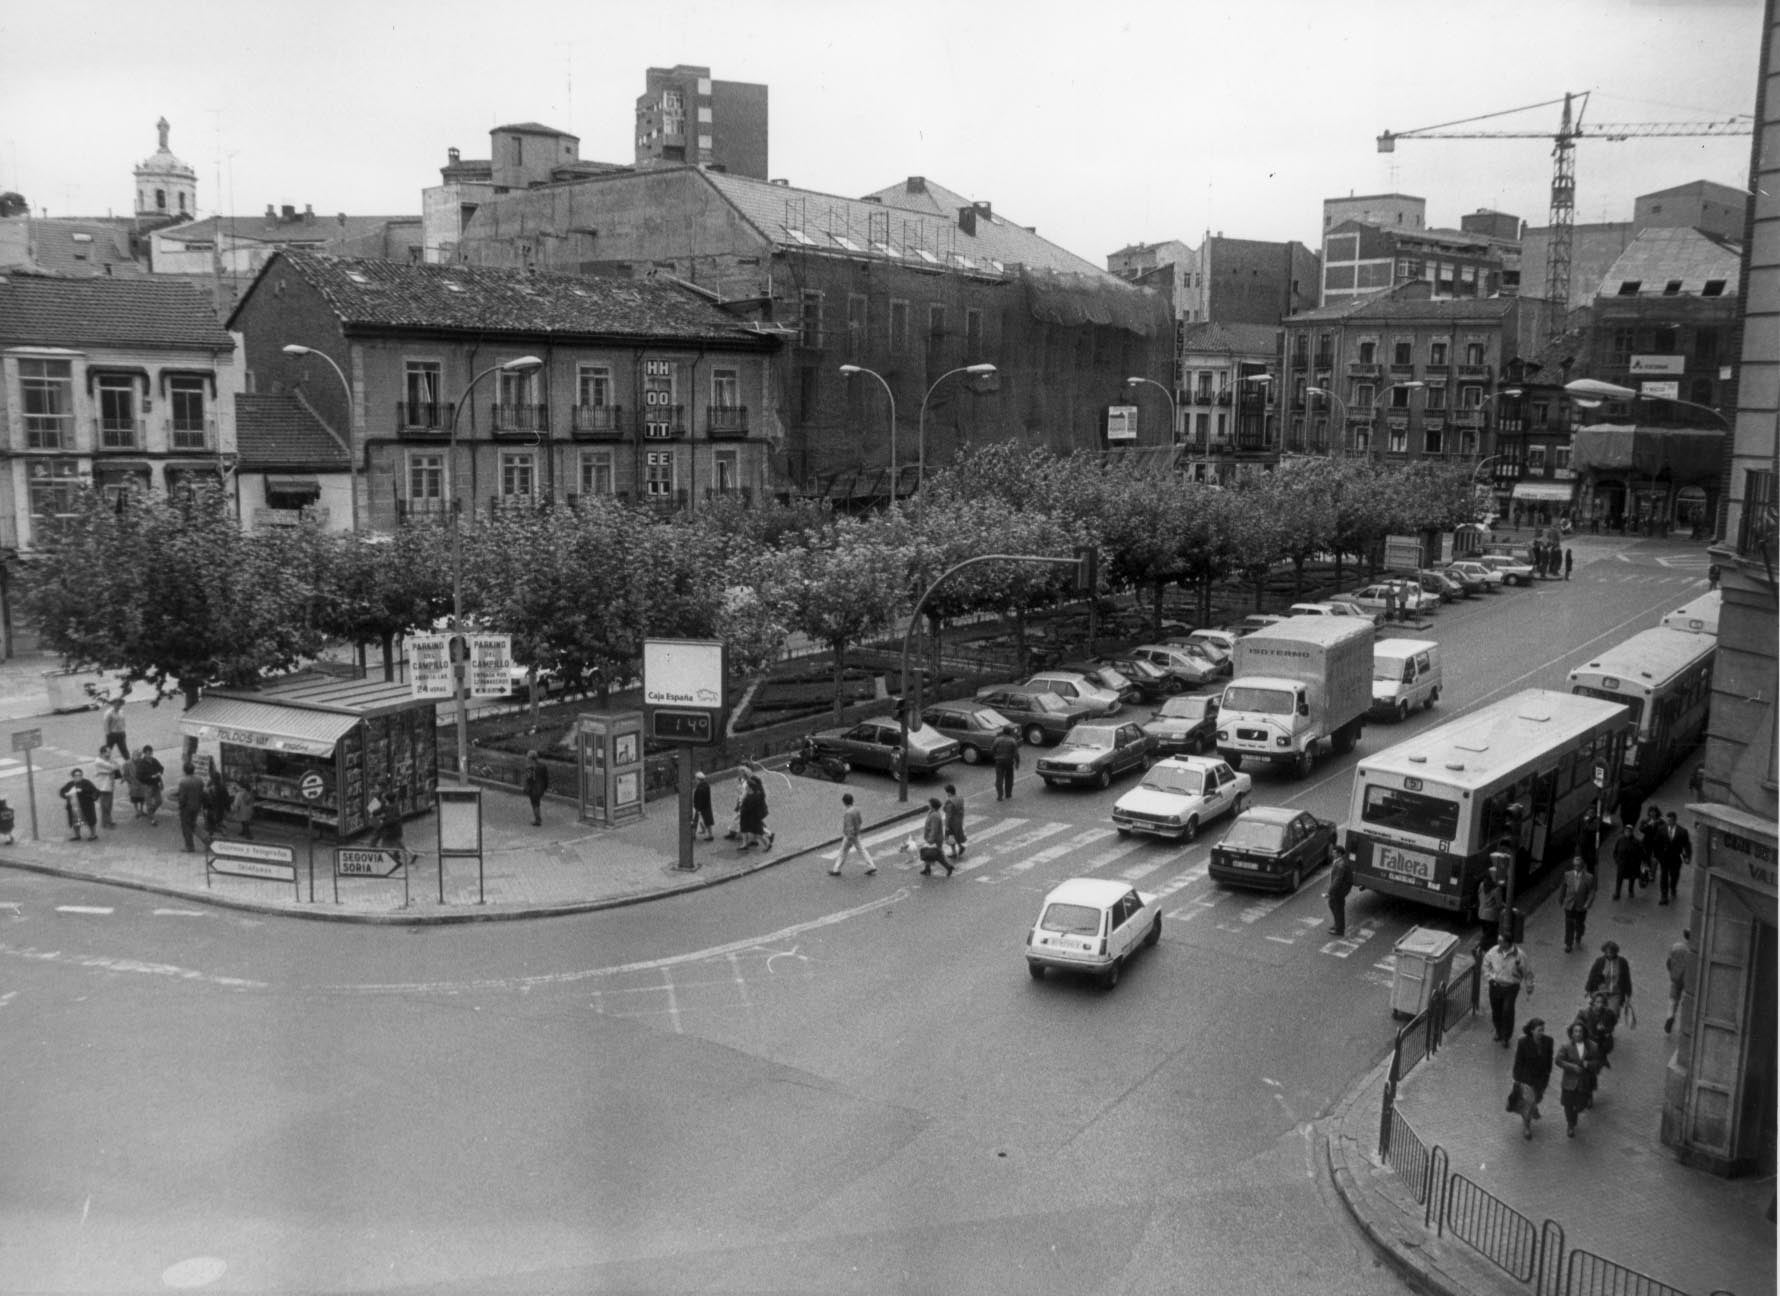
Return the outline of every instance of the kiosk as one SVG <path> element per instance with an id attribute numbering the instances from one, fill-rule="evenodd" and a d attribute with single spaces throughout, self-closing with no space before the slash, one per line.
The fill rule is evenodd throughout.
<path id="1" fill-rule="evenodd" d="M 384 787 L 404 817 L 431 811 L 437 799 L 437 705 L 414 697 L 406 684 L 303 674 L 256 689 L 213 689 L 179 720 L 181 733 L 200 742 L 217 742 L 223 776 L 252 788 L 256 815 L 279 815 L 310 822 L 342 840 L 372 827 L 365 804 Z M 301 788 L 306 776 L 320 775 L 320 796 L 306 798 Z"/>

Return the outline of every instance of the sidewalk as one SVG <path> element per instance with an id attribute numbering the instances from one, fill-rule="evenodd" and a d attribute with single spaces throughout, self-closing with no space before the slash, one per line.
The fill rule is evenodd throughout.
<path id="1" fill-rule="evenodd" d="M 1774 1178 L 1727 1180 L 1683 1166 L 1659 1139 L 1661 1110 L 1668 1065 L 1682 1032 L 1663 1033 L 1668 1001 L 1667 951 L 1689 921 L 1693 867 L 1681 877 L 1683 903 L 1661 908 L 1654 888 L 1616 904 L 1609 886 L 1592 907 L 1584 950 L 1565 955 L 1562 919 L 1554 895 L 1527 919 L 1525 947 L 1536 971 L 1536 992 L 1518 1004 L 1517 1027 L 1536 1014 L 1558 1038 L 1582 1001 L 1582 985 L 1603 940 L 1616 940 L 1632 968 L 1637 1027 L 1620 1026 L 1610 1069 L 1604 1072 L 1595 1106 L 1581 1115 L 1575 1139 L 1566 1138 L 1555 1076 L 1532 1140 L 1523 1139 L 1520 1119 L 1503 1111 L 1513 1055 L 1492 1041 L 1486 1006 L 1450 1034 L 1438 1054 L 1418 1064 L 1400 1084 L 1396 1106 L 1426 1146 L 1444 1148 L 1450 1167 L 1540 1226 L 1547 1218 L 1562 1226 L 1567 1250 L 1582 1249 L 1684 1292 L 1757 1296 L 1775 1291 L 1775 1227 L 1768 1216 L 1775 1190 Z M 1336 1187 L 1363 1228 L 1390 1261 L 1425 1289 L 1453 1293 L 1530 1292 L 1452 1233 L 1436 1238 L 1403 1181 L 1377 1159 L 1384 1067 L 1364 1078 L 1329 1119 L 1327 1148 Z M 1651 800 L 1666 809 L 1685 805 L 1688 763 Z"/>

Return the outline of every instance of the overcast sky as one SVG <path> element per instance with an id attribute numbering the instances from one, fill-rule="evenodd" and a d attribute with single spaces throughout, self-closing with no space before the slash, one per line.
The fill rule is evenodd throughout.
<path id="1" fill-rule="evenodd" d="M 155 120 L 170 119 L 172 151 L 198 171 L 200 212 L 262 213 L 268 203 L 355 214 L 416 214 L 450 147 L 487 158 L 490 126 L 532 119 L 580 135 L 582 158 L 631 162 L 634 106 L 647 66 L 708 65 L 714 77 L 770 87 L 770 174 L 811 190 L 855 196 L 922 174 L 1098 263 L 1124 244 L 1178 238 L 1196 245 L 1206 231 L 1318 245 L 1323 197 L 1397 190 L 1426 197 L 1432 226 L 1485 207 L 1546 223 L 1551 141 L 1403 141 L 1393 156 L 1377 153 L 1375 136 L 1592 92 L 1584 122 L 1710 121 L 1753 112 L 1760 0 L 968 0 L 652 2 L 537 0 L 511 6 L 459 0 L 190 0 L 169 6 L 13 0 L 0 6 L 0 190 L 15 189 L 53 216 L 130 211 L 133 166 L 156 149 Z M 1748 137 L 1581 142 L 1577 151 L 1576 221 L 1629 220 L 1634 195 L 1700 178 L 1746 186 Z M 1553 132 L 1561 109 L 1546 105 L 1477 128 Z"/>

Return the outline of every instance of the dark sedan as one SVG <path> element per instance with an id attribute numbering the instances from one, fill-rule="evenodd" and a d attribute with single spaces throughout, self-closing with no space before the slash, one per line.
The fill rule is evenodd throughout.
<path id="1" fill-rule="evenodd" d="M 1077 722 L 1091 717 L 1092 709 L 1067 700 L 1051 692 L 1011 685 L 985 687 L 977 692 L 976 701 L 1001 713 L 1017 726 L 1026 742 L 1035 746 L 1059 742 Z"/>
<path id="2" fill-rule="evenodd" d="M 1140 726 L 1157 740 L 1158 750 L 1164 754 L 1199 754 L 1210 750 L 1215 746 L 1216 724 L 1219 702 L 1217 693 L 1173 696 L 1154 712 L 1154 718 Z"/>
<path id="3" fill-rule="evenodd" d="M 1101 659 L 1097 664 L 1114 669 L 1130 681 L 1139 691 L 1142 701 L 1149 702 L 1178 693 L 1181 688 L 1180 682 L 1149 662 L 1123 655 L 1113 655 Z"/>
<path id="4" fill-rule="evenodd" d="M 1256 806 L 1242 812 L 1212 851 L 1207 872 L 1214 880 L 1239 886 L 1295 892 L 1309 873 L 1330 862 L 1336 848 L 1336 824 L 1309 813 L 1282 807 Z"/>
<path id="5" fill-rule="evenodd" d="M 1001 731 L 1015 725 L 1012 720 L 992 707 L 966 699 L 929 706 L 920 713 L 923 725 L 958 743 L 965 764 L 974 764 L 991 759 L 993 741 Z"/>
<path id="6" fill-rule="evenodd" d="M 902 741 L 899 723 L 893 718 L 884 717 L 865 720 L 849 727 L 824 731 L 812 735 L 818 752 L 842 755 L 856 769 L 875 769 L 894 774 L 897 770 L 895 755 Z M 932 774 L 961 755 L 960 745 L 934 729 L 924 726 L 909 730 L 907 767 L 910 774 Z"/>
<path id="7" fill-rule="evenodd" d="M 1156 755 L 1155 740 L 1134 723 L 1082 723 L 1072 728 L 1057 750 L 1040 758 L 1035 770 L 1048 787 L 1061 783 L 1083 783 L 1106 788 L 1116 776 L 1147 768 Z"/>

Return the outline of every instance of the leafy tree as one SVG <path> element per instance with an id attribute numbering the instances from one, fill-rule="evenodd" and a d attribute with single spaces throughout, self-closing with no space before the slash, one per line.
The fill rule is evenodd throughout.
<path id="1" fill-rule="evenodd" d="M 449 549 L 442 531 L 430 527 L 404 526 L 391 533 L 349 533 L 326 537 L 324 581 L 327 595 L 318 605 L 316 627 L 333 638 L 343 638 L 355 644 L 375 641 L 381 646 L 385 680 L 394 680 L 394 638 L 412 629 L 426 626 L 449 610 L 451 585 Z"/>
<path id="2" fill-rule="evenodd" d="M 23 195 L 13 191 L 0 192 L 0 217 L 9 217 L 29 213 L 29 204 Z"/>

